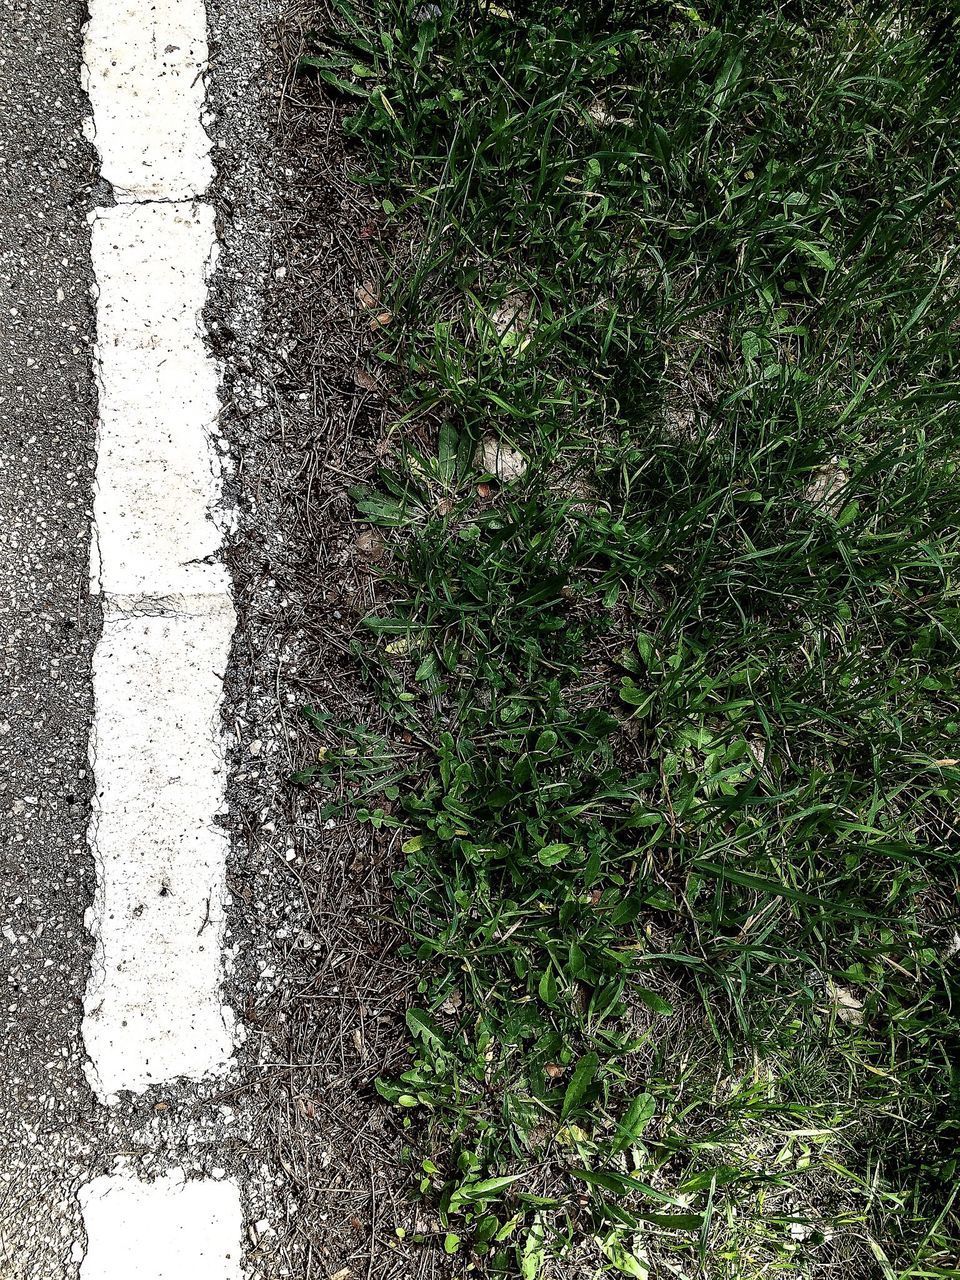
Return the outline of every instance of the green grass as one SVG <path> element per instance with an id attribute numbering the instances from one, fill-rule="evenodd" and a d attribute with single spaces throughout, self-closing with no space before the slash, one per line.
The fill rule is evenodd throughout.
<path id="1" fill-rule="evenodd" d="M 929 23 L 920 7 L 649 3 L 437 5 L 370 0 L 318 28 L 302 70 L 350 100 L 357 180 L 375 187 L 394 246 L 383 260 L 383 297 L 394 318 L 375 338 L 397 417 L 378 483 L 357 497 L 359 518 L 383 527 L 393 560 L 356 656 L 390 720 L 387 734 L 311 716 L 327 757 L 300 782 L 334 788 L 330 804 L 401 832 L 408 863 L 397 879 L 397 912 L 422 971 L 420 1005 L 409 1012 L 410 1070 L 379 1087 L 405 1114 L 423 1195 L 438 1208 L 456 1268 L 492 1275 L 765 1276 L 957 1277 L 960 1026 L 958 967 L 958 538 L 958 99 L 949 22 Z M 522 454 L 523 474 L 496 479 L 476 451 L 486 439 Z"/>

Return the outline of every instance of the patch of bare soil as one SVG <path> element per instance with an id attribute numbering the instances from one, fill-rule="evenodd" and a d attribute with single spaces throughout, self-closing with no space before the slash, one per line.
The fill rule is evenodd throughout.
<path id="1" fill-rule="evenodd" d="M 389 411 L 367 351 L 372 336 L 369 304 L 384 248 L 376 208 L 347 177 L 352 162 L 343 149 L 338 109 L 292 72 L 310 14 L 293 11 L 276 23 L 262 7 L 248 25 L 246 54 L 233 47 L 229 64 L 247 69 L 213 91 L 220 174 L 216 194 L 223 248 L 207 320 L 225 371 L 223 428 L 235 470 L 236 529 L 229 552 L 240 622 L 229 684 L 227 723 L 233 738 L 228 820 L 235 836 L 230 878 L 236 992 L 245 1026 L 245 1105 L 252 1105 L 263 1151 L 260 1187 L 249 1188 L 253 1273 L 267 1280 L 351 1280 L 363 1276 L 384 1280 L 433 1273 L 439 1254 L 410 1240 L 434 1229 L 407 1200 L 410 1171 L 401 1161 L 402 1127 L 375 1092 L 375 1079 L 402 1070 L 406 1035 L 403 1014 L 415 975 L 398 953 L 390 877 L 400 861 L 396 838 L 356 823 L 323 817 L 324 792 L 292 783 L 291 774 L 316 762 L 321 745 L 299 710 L 307 705 L 339 722 L 376 727 L 379 712 L 362 689 L 354 646 L 366 643 L 360 620 L 374 602 L 379 576 L 378 547 L 354 520 L 349 489 L 372 472 Z M 224 0 L 213 5 L 214 70 L 217 41 L 238 43 L 236 8 Z M 264 94 L 259 150 L 229 122 L 254 111 L 253 84 Z"/>

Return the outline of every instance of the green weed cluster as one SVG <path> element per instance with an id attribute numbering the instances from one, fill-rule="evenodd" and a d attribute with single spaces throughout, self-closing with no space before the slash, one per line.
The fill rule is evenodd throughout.
<path id="1" fill-rule="evenodd" d="M 386 531 L 393 567 L 359 656 L 394 726 L 385 738 L 313 717 L 329 755 L 300 781 L 350 786 L 352 808 L 374 823 L 403 828 L 408 865 L 397 881 L 398 913 L 423 968 L 421 1008 L 410 1009 L 411 1068 L 380 1090 L 403 1109 L 452 1253 L 489 1274 L 541 1275 L 550 1257 L 631 1276 L 821 1274 L 956 1277 L 959 1098 L 958 742 L 958 106 L 949 27 L 916 10 L 805 3 L 427 4 L 372 0 L 317 32 L 303 70 L 355 100 L 358 180 L 377 185 L 396 246 L 383 292 L 393 318 L 377 341 L 396 391 L 392 450 L 377 487 L 358 496 L 359 515 Z"/>

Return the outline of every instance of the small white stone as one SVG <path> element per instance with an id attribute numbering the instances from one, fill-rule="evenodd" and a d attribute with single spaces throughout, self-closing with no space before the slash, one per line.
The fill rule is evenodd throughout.
<path id="1" fill-rule="evenodd" d="M 527 460 L 519 451 L 491 436 L 486 436 L 476 450 L 475 464 L 482 472 L 495 476 L 501 483 L 510 483 L 522 477 L 527 470 Z"/>

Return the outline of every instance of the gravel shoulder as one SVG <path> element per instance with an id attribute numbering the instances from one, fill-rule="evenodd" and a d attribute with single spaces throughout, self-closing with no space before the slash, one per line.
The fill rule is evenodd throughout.
<path id="1" fill-rule="evenodd" d="M 403 1010 L 411 976 L 394 954 L 390 879 L 398 853 L 388 835 L 322 818 L 319 797 L 290 783 L 290 774 L 314 760 L 317 748 L 299 711 L 304 704 L 353 722 L 376 718 L 361 695 L 352 647 L 372 598 L 375 564 L 353 520 L 348 489 L 374 466 L 387 406 L 363 360 L 369 322 L 356 303 L 356 288 L 376 270 L 377 219 L 349 181 L 335 113 L 289 77 L 307 16 L 253 0 L 240 7 L 217 0 L 210 7 L 213 111 L 218 177 L 214 190 L 222 249 L 207 318 L 224 373 L 222 428 L 230 441 L 235 471 L 236 532 L 227 550 L 240 621 L 228 683 L 227 725 L 233 741 L 229 803 L 235 851 L 228 871 L 237 1002 L 246 1033 L 244 1070 L 255 1143 L 262 1151 L 262 1194 L 251 1189 L 255 1241 L 250 1274 L 267 1280 L 288 1275 L 304 1280 L 374 1276 L 381 1280 L 421 1274 L 429 1256 L 396 1233 L 421 1228 L 404 1197 L 406 1175 L 398 1165 L 403 1134 L 374 1091 L 377 1076 L 397 1069 L 404 1047 Z"/>

